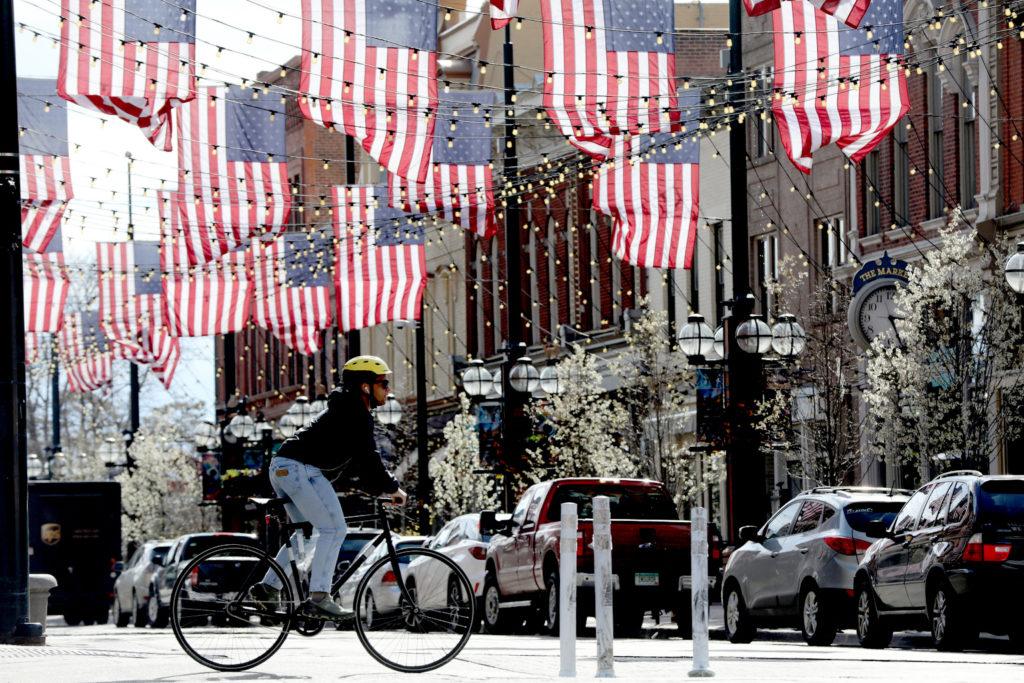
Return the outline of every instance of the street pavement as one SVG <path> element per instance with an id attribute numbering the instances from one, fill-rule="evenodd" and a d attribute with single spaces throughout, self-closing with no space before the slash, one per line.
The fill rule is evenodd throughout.
<path id="1" fill-rule="evenodd" d="M 80 681 L 324 681 L 328 680 L 377 681 L 386 676 L 428 681 L 541 681 L 559 678 L 559 650 L 557 638 L 530 636 L 495 636 L 474 634 L 459 659 L 438 671 L 419 675 L 397 674 L 376 663 L 365 653 L 353 632 L 327 630 L 312 639 L 293 634 L 271 660 L 248 672 L 222 673 L 202 668 L 180 650 L 171 631 L 104 626 L 68 627 L 51 616 L 45 647 L 0 646 L 0 681 L 62 683 Z M 804 645 L 793 631 L 761 631 L 753 644 L 737 646 L 722 640 L 720 608 L 714 608 L 712 621 L 711 666 L 717 681 L 885 681 L 941 683 L 991 681 L 1024 681 L 1024 656 L 1012 654 L 1005 639 L 984 638 L 980 650 L 957 654 L 939 653 L 929 647 L 926 634 L 899 634 L 890 649 L 876 651 L 860 649 L 852 633 L 841 634 L 832 648 L 814 648 Z M 691 642 L 674 637 L 674 626 L 657 627 L 649 620 L 645 638 L 615 641 L 615 677 L 631 681 L 680 681 L 691 668 Z M 595 640 L 588 638 L 578 640 L 577 677 L 592 679 L 596 669 Z"/>

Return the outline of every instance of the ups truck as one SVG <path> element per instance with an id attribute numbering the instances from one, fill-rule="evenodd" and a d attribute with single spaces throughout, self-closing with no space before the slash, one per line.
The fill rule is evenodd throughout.
<path id="1" fill-rule="evenodd" d="M 120 484 L 113 482 L 69 482 L 31 481 L 29 485 L 29 548 L 31 573 L 52 574 L 59 584 L 50 594 L 48 613 L 62 615 L 69 625 L 106 623 L 113 593 L 114 565 L 121 555 L 121 517 Z"/>

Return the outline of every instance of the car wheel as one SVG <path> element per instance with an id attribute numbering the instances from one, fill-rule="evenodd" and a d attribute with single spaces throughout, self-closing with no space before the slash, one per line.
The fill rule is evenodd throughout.
<path id="1" fill-rule="evenodd" d="M 857 620 L 857 636 L 862 647 L 876 649 L 888 647 L 893 635 L 892 629 L 885 625 L 877 610 L 874 593 L 869 583 L 865 580 L 857 587 L 856 596 Z"/>
<path id="2" fill-rule="evenodd" d="M 638 607 L 625 607 L 613 611 L 614 617 L 614 637 L 619 638 L 639 638 L 642 634 L 642 628 L 646 610 Z"/>
<path id="3" fill-rule="evenodd" d="M 800 603 L 800 614 L 802 635 L 806 643 L 813 646 L 830 646 L 835 639 L 837 628 L 834 615 L 831 611 L 828 604 L 817 585 L 811 584 L 804 588 L 801 594 Z"/>
<path id="4" fill-rule="evenodd" d="M 151 587 L 150 592 L 150 596 L 147 604 L 148 618 L 150 624 L 152 628 L 165 628 L 169 620 L 169 613 L 168 608 L 164 607 L 160 604 L 159 595 L 155 587 Z"/>
<path id="5" fill-rule="evenodd" d="M 674 611 L 674 619 L 676 622 L 679 637 L 687 640 L 692 639 L 692 608 L 691 593 L 688 591 L 679 594 L 679 605 Z"/>
<path id="6" fill-rule="evenodd" d="M 98 610 L 95 613 L 95 623 L 99 625 L 103 625 L 107 624 L 110 618 L 109 610 L 96 609 Z"/>
<path id="7" fill-rule="evenodd" d="M 559 619 L 560 613 L 560 603 L 559 605 L 560 588 L 559 575 L 557 569 L 550 569 L 545 576 L 545 595 L 541 602 L 545 624 L 544 630 L 548 635 L 559 636 L 560 623 Z"/>
<path id="8" fill-rule="evenodd" d="M 375 600 L 371 591 L 366 591 L 364 598 L 363 623 L 365 630 L 369 631 L 374 629 L 374 622 L 378 621 L 378 615 L 375 604 Z"/>
<path id="9" fill-rule="evenodd" d="M 136 593 L 133 590 L 132 597 L 133 625 L 137 628 L 143 628 L 147 625 L 149 620 L 147 608 L 144 606 L 140 606 L 138 600 Z"/>
<path id="10" fill-rule="evenodd" d="M 70 612 L 66 612 L 63 616 L 66 624 L 70 626 L 78 626 L 81 622 L 81 617 L 78 613 Z"/>
<path id="11" fill-rule="evenodd" d="M 756 631 L 753 624 L 738 586 L 734 584 L 727 587 L 724 599 L 725 629 L 728 640 L 733 643 L 748 643 L 752 641 Z"/>
<path id="12" fill-rule="evenodd" d="M 513 625 L 509 617 L 508 610 L 500 609 L 501 594 L 493 573 L 488 572 L 485 576 L 485 584 L 483 600 L 484 606 L 483 613 L 485 630 L 492 634 L 507 634 L 511 632 Z"/>
<path id="13" fill-rule="evenodd" d="M 114 602 L 113 600 L 112 611 L 113 619 L 116 627 L 123 628 L 127 626 L 130 620 L 131 615 L 130 612 L 122 611 L 119 599 L 119 596 L 115 590 Z"/>
<path id="14" fill-rule="evenodd" d="M 972 631 L 968 625 L 967 619 L 958 596 L 948 583 L 944 582 L 937 586 L 932 593 L 929 603 L 929 616 L 931 627 L 933 643 L 938 650 L 945 651 L 960 651 L 977 635 L 977 631 Z"/>
<path id="15" fill-rule="evenodd" d="M 1024 655 L 1024 626 L 1010 631 L 1008 634 L 1012 649 L 1016 652 Z"/>

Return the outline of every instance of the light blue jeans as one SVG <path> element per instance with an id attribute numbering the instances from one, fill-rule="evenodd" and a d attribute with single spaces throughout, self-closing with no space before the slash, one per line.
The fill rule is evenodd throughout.
<path id="1" fill-rule="evenodd" d="M 318 534 L 314 550 L 310 573 L 310 592 L 330 592 L 333 576 L 340 549 L 347 531 L 346 521 L 338 498 L 330 483 L 319 468 L 282 457 L 274 457 L 270 463 L 269 472 L 272 487 L 278 496 L 290 498 L 290 502 L 284 505 L 292 522 L 310 522 Z M 288 571 L 288 543 L 279 550 L 275 560 Z M 280 580 L 269 570 L 263 582 L 280 590 Z M 303 533 L 300 529 L 292 538 L 292 546 L 298 549 L 297 537 Z"/>

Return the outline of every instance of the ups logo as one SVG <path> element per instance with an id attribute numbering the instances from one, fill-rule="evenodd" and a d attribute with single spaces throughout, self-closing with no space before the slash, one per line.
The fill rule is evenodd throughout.
<path id="1" fill-rule="evenodd" d="M 55 545 L 61 541 L 61 526 L 57 523 L 46 523 L 41 526 L 41 541 L 47 545 Z"/>

